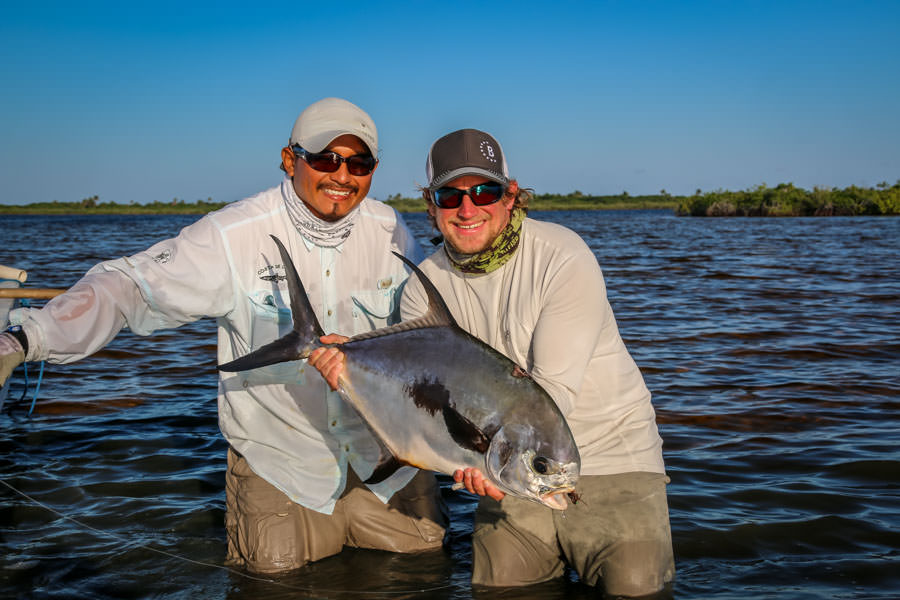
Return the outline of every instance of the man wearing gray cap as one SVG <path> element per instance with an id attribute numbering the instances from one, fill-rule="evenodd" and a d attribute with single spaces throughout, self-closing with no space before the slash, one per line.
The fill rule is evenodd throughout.
<path id="1" fill-rule="evenodd" d="M 280 185 L 206 215 L 176 236 L 130 257 L 99 263 L 66 293 L 47 303 L 42 310 L 21 309 L 10 314 L 13 330 L 0 335 L 0 385 L 22 359 L 63 363 L 78 360 L 98 351 L 125 326 L 142 336 L 209 316 L 218 322 L 218 364 L 223 364 L 281 337 L 292 328 L 284 270 L 271 234 L 283 241 L 305 284 L 312 305 L 325 331 L 361 333 L 398 320 L 398 293 L 408 274 L 391 250 L 421 261 L 422 251 L 395 209 L 367 197 L 378 156 L 377 131 L 371 118 L 352 102 L 328 97 L 309 106 L 296 120 L 288 145 L 280 151 L 285 177 Z M 219 426 L 229 445 L 226 479 L 228 562 L 262 573 L 286 571 L 339 552 L 344 545 L 409 553 L 442 547 L 447 519 L 434 476 L 407 466 L 377 485 L 362 484 L 376 465 L 381 450 L 364 423 L 317 374 L 309 375 L 303 360 L 237 373 L 218 373 Z"/>
<path id="2" fill-rule="evenodd" d="M 432 145 L 426 163 L 428 212 L 444 238 L 444 245 L 420 266 L 441 293 L 460 326 L 517 362 L 552 396 L 568 420 L 581 455 L 581 473 L 574 504 L 562 512 L 505 495 L 474 469 L 456 472 L 454 479 L 482 497 L 477 510 L 473 538 L 473 584 L 503 586 L 534 583 L 562 575 L 566 561 L 587 585 L 603 585 L 609 595 L 640 596 L 658 592 L 675 576 L 665 488 L 666 478 L 654 411 L 642 376 L 622 342 L 606 293 L 603 276 L 594 254 L 577 234 L 559 225 L 525 218 L 529 193 L 509 177 L 505 156 L 499 143 L 486 132 L 468 129 L 447 134 Z M 404 320 L 423 314 L 427 307 L 426 293 L 415 277 L 405 290 L 401 307 Z"/>
<path id="3" fill-rule="evenodd" d="M 530 193 L 509 176 L 505 156 L 499 143 L 486 132 L 465 128 L 442 137 L 431 146 L 426 163 L 428 213 L 443 237 L 443 246 L 420 265 L 461 327 L 517 363 L 552 396 L 569 423 L 581 456 L 581 475 L 570 505 L 564 512 L 504 494 L 476 469 L 457 470 L 453 478 L 469 491 L 482 496 L 474 516 L 472 583 L 489 586 L 523 586 L 561 576 L 568 563 L 588 585 L 602 585 L 611 596 L 642 596 L 662 592 L 675 573 L 665 485 L 667 481 L 651 397 L 638 368 L 623 344 L 607 297 L 603 276 L 594 254 L 575 232 L 558 225 L 525 217 Z M 401 310 L 404 321 L 424 315 L 429 304 L 420 279 L 412 277 L 403 294 Z M 343 367 L 342 356 L 333 348 L 310 360 L 334 387 Z"/>

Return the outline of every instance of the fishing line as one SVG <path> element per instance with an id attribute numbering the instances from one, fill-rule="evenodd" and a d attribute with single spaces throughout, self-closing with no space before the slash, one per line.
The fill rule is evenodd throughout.
<path id="1" fill-rule="evenodd" d="M 251 580 L 269 584 L 294 591 L 320 594 L 337 593 L 346 593 L 371 596 L 425 593 L 450 588 L 452 584 L 406 590 L 380 591 L 333 589 L 296 586 L 268 578 L 256 576 L 222 565 L 195 560 L 143 544 L 137 544 L 132 547 L 142 549 L 195 565 L 221 570 Z M 111 532 L 98 529 L 75 518 L 68 516 L 41 502 L 10 484 L 0 477 L 0 483 L 32 503 L 65 520 L 100 535 L 109 537 L 128 545 L 132 545 L 132 540 Z"/>

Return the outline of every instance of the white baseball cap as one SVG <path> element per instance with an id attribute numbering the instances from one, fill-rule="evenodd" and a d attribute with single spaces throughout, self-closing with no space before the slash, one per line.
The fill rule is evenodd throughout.
<path id="1" fill-rule="evenodd" d="M 299 116 L 295 122 L 289 142 L 291 146 L 298 145 L 309 152 L 316 153 L 320 152 L 337 137 L 347 134 L 355 136 L 364 142 L 373 156 L 378 157 L 377 132 L 374 122 L 368 114 L 351 102 L 338 98 L 330 97 L 317 101 L 305 109 Z"/>

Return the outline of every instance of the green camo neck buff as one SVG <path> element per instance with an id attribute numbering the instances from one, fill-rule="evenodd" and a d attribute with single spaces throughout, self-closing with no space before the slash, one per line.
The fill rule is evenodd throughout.
<path id="1" fill-rule="evenodd" d="M 478 253 L 472 254 L 458 253 L 445 239 L 444 250 L 454 268 L 464 273 L 475 273 L 480 274 L 489 273 L 501 267 L 514 255 L 519 243 L 521 229 L 526 213 L 522 208 L 516 207 L 512 209 L 509 222 L 488 248 Z"/>

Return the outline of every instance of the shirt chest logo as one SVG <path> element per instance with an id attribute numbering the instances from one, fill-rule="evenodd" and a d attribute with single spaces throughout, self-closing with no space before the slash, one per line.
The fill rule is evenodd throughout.
<path id="1" fill-rule="evenodd" d="M 267 265 L 257 270 L 257 277 L 263 281 L 273 282 L 284 281 L 286 278 L 284 267 L 280 264 L 274 265 Z"/>

